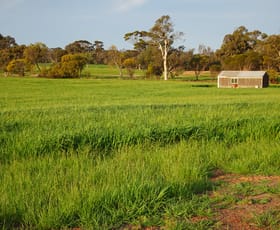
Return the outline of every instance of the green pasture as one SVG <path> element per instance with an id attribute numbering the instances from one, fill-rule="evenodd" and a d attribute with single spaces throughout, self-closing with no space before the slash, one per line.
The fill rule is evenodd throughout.
<path id="1" fill-rule="evenodd" d="M 0 229 L 127 229 L 131 227 L 160 226 L 166 229 L 216 229 L 217 221 L 207 219 L 196 222 L 191 221 L 194 216 L 214 217 L 214 211 L 210 208 L 213 201 L 202 195 L 215 188 L 210 179 L 213 172 L 218 169 L 228 173 L 273 175 L 280 175 L 280 97 L 279 88 L 273 87 L 262 89 L 217 89 L 213 84 L 178 81 L 159 81 L 129 80 L 8 78 L 0 77 Z"/>
<path id="2" fill-rule="evenodd" d="M 87 77 L 104 78 L 114 78 L 119 77 L 120 74 L 118 69 L 114 66 L 108 65 L 97 65 L 89 64 L 87 65 L 86 65 L 82 73 L 82 75 Z M 124 76 L 126 73 L 126 72 L 124 69 L 123 72 Z"/>
<path id="3" fill-rule="evenodd" d="M 120 71 L 115 65 L 95 64 L 86 64 L 83 69 L 83 70 L 81 74 L 81 78 L 106 79 L 119 79 L 120 77 Z M 142 70 L 136 69 L 134 72 L 133 78 L 141 79 L 146 77 L 146 70 Z M 42 69 L 48 69 L 53 64 L 49 63 L 40 63 L 41 70 Z M 129 79 L 130 78 L 126 69 L 127 68 L 123 68 L 122 71 L 123 77 L 121 78 L 125 79 Z M 38 68 L 33 67 L 30 73 L 28 72 L 26 73 L 27 77 L 28 75 L 37 74 L 39 73 L 37 69 Z M 0 76 L 2 75 L 3 77 L 3 73 L 0 72 Z"/>
<path id="4" fill-rule="evenodd" d="M 118 68 L 116 66 L 112 65 L 92 64 L 86 64 L 84 68 L 81 76 L 82 78 L 107 79 L 115 79 L 120 78 L 120 72 Z M 145 70 L 140 70 L 136 69 L 134 73 L 134 78 L 144 78 L 145 76 Z M 124 67 L 122 70 L 123 78 L 129 78 L 127 71 Z M 43 66 L 47 67 L 51 64 L 42 64 Z"/>

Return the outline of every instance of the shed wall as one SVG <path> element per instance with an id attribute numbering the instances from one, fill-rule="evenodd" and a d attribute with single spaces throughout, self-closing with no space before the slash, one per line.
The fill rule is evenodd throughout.
<path id="1" fill-rule="evenodd" d="M 218 77 L 219 84 L 219 88 L 232 88 L 232 86 L 230 78 L 228 78 L 220 77 L 219 79 Z"/>
<path id="2" fill-rule="evenodd" d="M 259 88 L 268 87 L 269 85 L 269 80 L 268 75 L 265 75 L 264 78 L 236 78 L 237 80 L 237 84 L 233 84 L 231 80 L 233 78 L 231 77 L 219 77 L 218 80 L 218 87 L 221 88 L 237 88 L 235 87 L 242 88 Z"/>
<path id="3" fill-rule="evenodd" d="M 260 88 L 264 87 L 262 85 L 262 79 L 258 78 L 239 78 L 238 81 L 238 87 L 243 88 Z"/>

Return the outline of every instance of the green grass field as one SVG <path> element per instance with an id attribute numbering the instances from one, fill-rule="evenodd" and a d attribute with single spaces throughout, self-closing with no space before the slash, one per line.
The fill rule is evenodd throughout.
<path id="1" fill-rule="evenodd" d="M 110 79 L 119 78 L 120 76 L 119 70 L 114 66 L 106 65 L 98 65 L 88 64 L 90 65 L 86 65 L 82 73 L 83 78 L 84 77 L 102 79 Z M 145 71 L 143 70 L 135 70 L 134 75 L 135 78 L 144 78 L 145 76 Z M 129 78 L 126 68 L 122 70 L 123 74 L 123 78 Z"/>
<path id="2" fill-rule="evenodd" d="M 199 84 L 188 83 L 181 81 L 144 81 L 80 79 L 66 79 L 8 78 L 0 77 L 0 228 L 5 229 L 70 229 L 74 227 L 84 229 L 118 229 L 136 226 L 161 226 L 167 229 L 214 229 L 217 223 L 213 220 L 191 221 L 194 216 L 213 216 L 210 199 L 201 195 L 214 188 L 210 178 L 213 171 L 219 169 L 228 173 L 268 175 L 280 175 L 280 169 L 280 114 L 280 97 L 279 88 L 255 89 L 217 89 L 214 84 L 209 87 Z"/>

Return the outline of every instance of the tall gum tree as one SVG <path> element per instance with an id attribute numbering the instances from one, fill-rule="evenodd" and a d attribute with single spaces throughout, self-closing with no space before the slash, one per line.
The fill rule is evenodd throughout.
<path id="1" fill-rule="evenodd" d="M 148 44 L 151 44 L 157 46 L 161 53 L 163 64 L 163 70 L 164 80 L 168 80 L 168 57 L 173 44 L 177 40 L 183 37 L 183 32 L 174 32 L 174 26 L 169 15 L 164 15 L 157 19 L 153 27 L 148 31 L 136 31 L 129 33 L 125 34 L 124 38 L 127 42 L 127 40 L 132 40 L 134 43 L 134 45 L 145 42 Z"/>

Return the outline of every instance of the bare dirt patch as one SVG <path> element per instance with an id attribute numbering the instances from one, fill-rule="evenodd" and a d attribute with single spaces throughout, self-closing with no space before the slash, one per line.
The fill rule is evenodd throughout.
<path id="1" fill-rule="evenodd" d="M 211 208 L 213 215 L 207 216 L 198 216 L 186 217 L 186 219 L 190 224 L 187 229 L 202 229 L 225 230 L 276 230 L 280 229 L 280 176 L 273 176 L 251 175 L 247 176 L 235 174 L 226 174 L 220 170 L 216 170 L 212 175 L 211 180 L 215 186 L 214 189 L 206 194 L 202 194 L 202 196 L 206 195 L 209 199 Z M 147 226 L 128 224 L 118 229 L 123 230 L 168 230 L 171 228 L 167 226 Z M 209 225 L 202 225 L 203 222 L 212 223 Z"/>
<path id="2" fill-rule="evenodd" d="M 218 170 L 214 175 L 212 179 L 214 183 L 221 184 L 212 192 L 208 195 L 215 201 L 213 207 L 215 214 L 215 218 L 219 227 L 218 229 L 227 229 L 238 230 L 242 229 L 247 230 L 272 229 L 280 229 L 280 223 L 279 219 L 280 215 L 280 176 L 247 176 L 232 174 L 224 174 Z"/>

